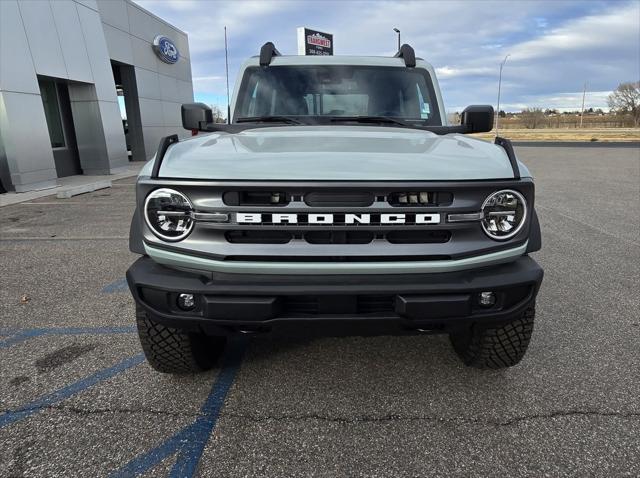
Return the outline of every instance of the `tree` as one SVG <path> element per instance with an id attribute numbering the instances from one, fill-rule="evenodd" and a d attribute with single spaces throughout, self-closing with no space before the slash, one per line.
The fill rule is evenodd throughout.
<path id="1" fill-rule="evenodd" d="M 608 103 L 611 109 L 618 113 L 625 113 L 630 114 L 633 120 L 634 126 L 640 126 L 640 81 L 636 82 L 621 83 L 608 97 Z"/>
<path id="2" fill-rule="evenodd" d="M 216 105 L 211 105 L 213 120 L 214 123 L 225 123 L 226 121 L 224 117 L 223 113 L 220 107 Z"/>
<path id="3" fill-rule="evenodd" d="M 545 118 L 544 111 L 540 108 L 527 108 L 522 111 L 520 115 L 525 128 L 530 129 L 534 129 L 540 126 L 544 122 Z"/>

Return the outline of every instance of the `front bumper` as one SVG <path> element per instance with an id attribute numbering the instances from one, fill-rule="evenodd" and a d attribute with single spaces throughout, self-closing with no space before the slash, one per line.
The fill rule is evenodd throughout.
<path id="1" fill-rule="evenodd" d="M 534 305 L 544 272 L 532 258 L 524 256 L 512 262 L 479 269 L 434 274 L 388 275 L 283 275 L 200 273 L 177 270 L 163 266 L 146 257 L 138 259 L 127 272 L 127 280 L 135 301 L 159 322 L 169 326 L 217 335 L 240 332 L 249 333 L 262 332 L 311 335 L 367 335 L 412 333 L 428 331 L 445 332 L 478 324 L 486 326 L 512 320 Z M 193 293 L 196 298 L 196 307 L 188 312 L 178 309 L 177 296 L 181 293 Z M 476 301 L 480 291 L 494 291 L 498 299 L 494 307 L 484 309 Z"/>

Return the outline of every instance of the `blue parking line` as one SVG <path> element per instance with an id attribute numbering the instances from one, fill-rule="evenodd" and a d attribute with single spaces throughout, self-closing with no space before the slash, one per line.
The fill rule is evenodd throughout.
<path id="1" fill-rule="evenodd" d="M 11 410 L 6 412 L 0 416 L 0 429 L 4 427 L 24 419 L 34 414 L 39 412 L 44 408 L 64 400 L 94 385 L 117 375 L 122 372 L 143 362 L 144 360 L 144 354 L 140 353 L 121 362 L 113 366 L 97 372 L 83 379 L 44 396 L 31 402 L 16 410 Z"/>
<path id="2" fill-rule="evenodd" d="M 208 397 L 201 409 L 202 414 L 194 423 L 187 434 L 187 441 L 179 454 L 178 458 L 171 471 L 170 476 L 174 478 L 190 477 L 194 476 L 202 454 L 211 434 L 215 427 L 228 392 L 238 372 L 246 346 L 246 340 L 237 339 L 228 348 L 223 365 Z"/>
<path id="3" fill-rule="evenodd" d="M 128 286 L 126 278 L 121 278 L 107 285 L 102 289 L 101 293 L 108 293 L 108 294 L 126 291 L 128 290 Z"/>
<path id="4" fill-rule="evenodd" d="M 158 446 L 138 456 L 118 470 L 111 474 L 111 477 L 127 477 L 140 475 L 146 472 L 166 458 L 178 452 L 178 458 L 171 471 L 170 476 L 182 478 L 194 476 L 199 462 L 207 442 L 215 427 L 228 392 L 239 370 L 242 358 L 248 342 L 242 339 L 235 339 L 230 342 L 224 355 L 222 367 L 213 385 L 210 393 L 202 407 L 199 415 L 195 422 L 187 426 Z"/>
<path id="5" fill-rule="evenodd" d="M 0 349 L 4 349 L 33 338 L 45 335 L 80 335 L 103 334 L 115 334 L 132 333 L 136 331 L 136 326 L 123 326 L 119 327 L 69 327 L 22 329 L 24 330 L 14 331 L 14 335 L 0 341 Z"/>

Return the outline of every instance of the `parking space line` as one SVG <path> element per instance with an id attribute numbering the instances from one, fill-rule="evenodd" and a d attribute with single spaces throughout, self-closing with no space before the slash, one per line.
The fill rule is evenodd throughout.
<path id="1" fill-rule="evenodd" d="M 91 241 L 128 240 L 128 236 L 106 236 L 84 237 L 75 236 L 71 237 L 57 236 L 56 235 L 47 237 L 37 236 L 13 237 L 6 237 L 0 238 L 0 242 L 19 242 L 42 241 Z"/>
<path id="2" fill-rule="evenodd" d="M 127 291 L 129 290 L 126 278 L 120 278 L 107 285 L 103 288 L 101 292 L 109 294 L 118 292 Z"/>
<path id="3" fill-rule="evenodd" d="M 113 334 L 133 333 L 136 329 L 135 326 L 124 326 L 120 327 L 72 327 L 50 328 L 39 328 L 18 330 L 10 337 L 0 342 L 0 349 L 4 349 L 33 338 L 45 335 L 70 335 Z"/>
<path id="4" fill-rule="evenodd" d="M 0 416 L 0 429 L 4 427 L 24 419 L 40 411 L 44 408 L 64 400 L 94 385 L 117 375 L 132 367 L 138 365 L 144 361 L 144 355 L 140 353 L 121 362 L 111 367 L 99 371 L 81 380 L 46 395 L 27 404 L 15 410 L 9 410 Z"/>
<path id="5" fill-rule="evenodd" d="M 247 343 L 244 338 L 237 338 L 230 342 L 224 355 L 221 369 L 213 385 L 210 393 L 202 407 L 199 415 L 195 422 L 187 426 L 158 446 L 138 456 L 118 470 L 111 474 L 111 478 L 135 476 L 143 474 L 169 456 L 178 453 L 178 458 L 170 473 L 170 477 L 192 477 L 195 473 L 206 444 L 215 427 L 228 392 L 238 372 Z"/>

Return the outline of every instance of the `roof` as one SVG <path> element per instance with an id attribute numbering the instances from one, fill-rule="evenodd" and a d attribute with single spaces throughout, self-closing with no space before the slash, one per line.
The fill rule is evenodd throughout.
<path id="1" fill-rule="evenodd" d="M 269 66 L 298 65 L 351 65 L 374 66 L 386 66 L 405 67 L 404 59 L 396 57 L 369 56 L 333 55 L 320 56 L 287 55 L 279 55 L 273 57 Z M 243 65 L 242 69 L 251 66 L 259 66 L 259 56 L 250 57 Z M 433 69 L 430 64 L 421 58 L 416 58 L 416 68 L 423 68 L 432 71 Z"/>

